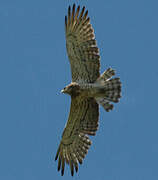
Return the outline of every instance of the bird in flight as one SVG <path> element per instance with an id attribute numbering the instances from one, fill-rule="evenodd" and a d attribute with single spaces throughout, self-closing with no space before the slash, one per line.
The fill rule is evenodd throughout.
<path id="1" fill-rule="evenodd" d="M 60 144 L 57 151 L 55 159 L 56 161 L 58 158 L 58 171 L 62 170 L 61 171 L 61 175 L 64 175 L 65 164 L 68 164 L 70 167 L 72 177 L 74 175 L 74 171 L 78 172 L 78 163 L 82 164 L 84 158 L 87 153 L 91 143 L 89 136 L 90 135 L 94 136 L 98 128 L 99 112 L 99 105 L 101 105 L 107 112 L 113 109 L 113 103 L 117 103 L 121 96 L 121 83 L 119 78 L 111 78 L 115 75 L 115 71 L 111 68 L 109 68 L 100 75 L 100 59 L 99 50 L 97 46 L 93 29 L 88 16 L 88 10 L 85 10 L 85 6 L 81 10 L 79 5 L 76 9 L 75 3 L 71 9 L 70 5 L 68 9 L 68 14 L 65 18 L 65 25 L 66 45 L 68 57 L 70 62 L 72 78 L 72 82 L 60 92 L 67 94 L 71 96 L 71 106 L 69 115 L 68 120 L 63 132 Z"/>

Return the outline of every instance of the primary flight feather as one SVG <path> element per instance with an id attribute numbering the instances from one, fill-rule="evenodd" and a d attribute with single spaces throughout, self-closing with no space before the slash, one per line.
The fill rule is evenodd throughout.
<path id="1" fill-rule="evenodd" d="M 99 50 L 97 46 L 93 29 L 88 16 L 88 11 L 85 11 L 85 6 L 81 10 L 79 5 L 76 9 L 74 4 L 72 8 L 69 6 L 68 10 L 68 14 L 65 18 L 65 26 L 66 44 L 67 52 L 71 67 L 72 82 L 61 91 L 71 96 L 71 106 L 68 121 L 62 135 L 62 138 L 56 154 L 55 160 L 59 159 L 58 160 L 58 172 L 60 169 L 63 176 L 66 162 L 70 167 L 72 177 L 75 169 L 76 173 L 78 170 L 78 163 L 82 164 L 83 160 L 85 157 L 91 144 L 91 140 L 90 140 L 88 135 L 95 135 L 98 128 L 99 112 L 99 104 L 103 106 L 106 111 L 112 110 L 114 105 L 109 102 L 118 102 L 120 97 L 121 89 L 121 83 L 119 78 L 111 78 L 115 75 L 115 71 L 109 67 L 103 74 L 100 75 L 100 59 Z"/>

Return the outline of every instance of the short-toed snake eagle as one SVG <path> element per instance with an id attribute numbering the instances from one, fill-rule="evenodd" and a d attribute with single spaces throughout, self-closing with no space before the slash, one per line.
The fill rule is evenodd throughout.
<path id="1" fill-rule="evenodd" d="M 100 59 L 99 50 L 96 44 L 95 36 L 94 31 L 90 22 L 90 18 L 86 16 L 88 15 L 88 11 L 86 11 L 84 6 L 80 13 L 80 6 L 78 6 L 76 10 L 75 3 L 72 8 L 69 6 L 68 10 L 68 14 L 65 18 L 65 23 L 66 45 L 68 55 L 71 67 L 72 83 L 65 87 L 62 92 L 71 95 L 71 107 L 67 124 L 62 135 L 62 137 L 55 159 L 56 161 L 58 158 L 58 170 L 61 170 L 61 174 L 64 174 L 65 163 L 69 164 L 72 177 L 74 173 L 74 169 L 78 172 L 78 163 L 82 164 L 82 162 L 89 149 L 91 142 L 88 135 L 95 135 L 98 128 L 99 108 L 99 104 L 103 106 L 106 111 L 112 110 L 113 106 L 110 102 L 118 102 L 120 97 L 121 89 L 121 84 L 119 78 L 112 78 L 115 74 L 114 69 L 108 68 L 104 73 L 100 75 Z"/>

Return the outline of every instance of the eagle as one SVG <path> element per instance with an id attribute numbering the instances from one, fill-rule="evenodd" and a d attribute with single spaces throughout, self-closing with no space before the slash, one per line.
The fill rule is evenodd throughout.
<path id="1" fill-rule="evenodd" d="M 78 172 L 78 164 L 82 164 L 83 160 L 87 154 L 88 150 L 92 143 L 88 135 L 94 136 L 98 128 L 99 112 L 99 105 L 101 105 L 107 112 L 113 109 L 113 103 L 118 103 L 121 96 L 121 85 L 120 78 L 111 78 L 115 75 L 115 71 L 110 67 L 101 74 L 100 73 L 100 59 L 99 50 L 96 43 L 94 32 L 93 28 L 90 22 L 90 18 L 88 16 L 88 10 L 85 10 L 84 5 L 80 12 L 80 6 L 76 7 L 74 3 L 71 9 L 70 5 L 68 8 L 68 14 L 65 18 L 65 25 L 66 47 L 69 60 L 71 68 L 72 82 L 60 92 L 67 94 L 71 96 L 71 106 L 68 119 L 62 135 L 61 141 L 58 148 L 55 159 L 56 161 L 58 158 L 58 171 L 62 170 L 61 171 L 61 175 L 64 175 L 65 164 L 68 164 L 70 167 L 71 175 L 74 176 L 74 171 Z"/>

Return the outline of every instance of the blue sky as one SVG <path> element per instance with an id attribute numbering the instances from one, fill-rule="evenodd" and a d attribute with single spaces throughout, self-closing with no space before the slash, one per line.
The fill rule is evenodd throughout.
<path id="1" fill-rule="evenodd" d="M 68 117 L 70 102 L 70 97 L 62 94 L 60 94 L 60 90 L 71 81 L 70 68 L 65 48 L 64 19 L 68 6 L 76 2 L 81 5 L 85 5 L 89 12 L 94 29 L 101 56 L 101 73 L 109 66 L 117 70 L 117 74 L 121 79 L 123 86 L 122 98 L 113 111 L 108 113 L 100 107 L 100 126 L 96 136 L 92 138 L 93 143 L 84 161 L 83 165 L 79 167 L 79 173 L 74 175 L 73 179 L 80 180 L 91 179 L 114 180 L 158 180 L 158 98 L 157 94 L 158 90 L 158 1 L 154 0 L 88 0 L 77 1 L 69 0 L 62 1 L 48 0 L 43 1 L 41 0 L 1 0 L 0 3 L 0 179 L 7 180 L 38 180 L 71 179 L 69 169 L 67 166 L 64 177 L 60 177 L 60 173 L 57 172 L 57 164 L 54 160 L 57 148 L 59 144 L 62 132 Z"/>

